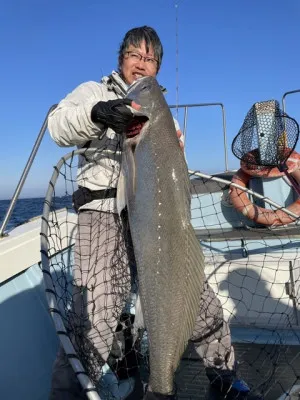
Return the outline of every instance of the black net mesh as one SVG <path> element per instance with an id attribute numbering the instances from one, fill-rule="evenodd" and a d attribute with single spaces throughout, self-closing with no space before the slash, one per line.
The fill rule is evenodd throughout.
<path id="1" fill-rule="evenodd" d="M 298 123 L 292 118 L 280 110 L 278 101 L 264 101 L 266 102 L 255 103 L 246 116 L 242 126 L 237 135 L 234 139 L 232 145 L 232 152 L 237 158 L 243 161 L 246 165 L 253 166 L 277 167 L 285 162 L 293 151 L 298 140 L 299 132 Z"/>
<path id="2" fill-rule="evenodd" d="M 104 370 L 115 371 L 118 378 L 133 374 L 136 370 L 138 361 L 138 353 L 133 350 L 139 341 L 139 337 L 135 338 L 134 347 L 132 336 L 127 334 L 131 330 L 133 318 L 130 312 L 131 304 L 136 295 L 137 280 L 134 257 L 126 210 L 119 217 L 116 213 L 115 205 L 116 186 L 119 175 L 118 167 L 120 159 L 118 140 L 113 149 L 109 140 L 109 145 L 96 150 L 89 149 L 79 156 L 79 165 L 77 156 L 66 159 L 59 171 L 50 206 L 51 211 L 48 223 L 48 256 L 50 263 L 50 272 L 55 291 L 60 314 L 80 360 L 93 383 L 103 391 L 105 386 L 101 379 Z M 106 179 L 109 189 L 101 188 L 92 192 L 84 186 L 86 181 L 97 181 L 100 174 L 102 181 Z M 57 202 L 65 198 L 66 210 L 57 211 Z M 77 214 L 79 207 L 84 207 L 85 203 L 89 206 Z M 83 169 L 77 175 L 78 165 Z"/>
<path id="3" fill-rule="evenodd" d="M 236 370 L 237 377 L 245 380 L 252 390 L 263 394 L 266 400 L 274 400 L 282 396 L 287 397 L 293 385 L 299 384 L 300 370 L 300 338 L 298 309 L 300 292 L 299 244 L 300 236 L 296 223 L 274 229 L 259 227 L 234 209 L 230 203 L 228 194 L 231 175 L 225 176 L 228 180 L 224 183 L 192 174 L 191 179 L 192 205 L 192 223 L 205 255 L 205 270 L 208 283 L 193 334 L 174 377 L 178 399 L 208 399 L 209 381 L 206 372 L 212 372 L 211 379 L 228 390 L 228 381 L 222 367 L 226 366 Z M 104 400 L 115 398 L 122 393 L 129 393 L 128 387 L 132 385 L 133 391 L 125 398 L 132 399 L 142 398 L 149 376 L 147 333 L 142 329 L 136 332 L 133 327 L 138 282 L 126 212 L 121 218 L 98 209 L 81 212 L 78 221 L 72 205 L 72 195 L 78 189 L 76 184 L 77 156 L 65 161 L 59 173 L 51 203 L 51 212 L 48 222 L 49 230 L 47 236 L 51 278 L 54 285 L 60 313 L 81 362 Z M 63 192 L 68 209 L 57 211 L 58 196 Z M 100 154 L 88 155 L 89 163 L 99 162 Z M 113 171 L 113 156 L 109 165 Z M 57 370 L 57 375 L 63 376 L 62 371 Z"/>

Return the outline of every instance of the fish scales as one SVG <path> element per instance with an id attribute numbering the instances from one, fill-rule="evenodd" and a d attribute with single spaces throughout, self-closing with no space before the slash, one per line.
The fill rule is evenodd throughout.
<path id="1" fill-rule="evenodd" d="M 192 334 L 199 310 L 204 280 L 204 258 L 200 244 L 196 237 L 190 221 L 190 184 L 187 166 L 183 152 L 179 146 L 173 119 L 163 94 L 155 78 L 145 77 L 135 82 L 129 89 L 127 97 L 141 105 L 141 109 L 135 114 L 147 116 L 148 120 L 138 136 L 124 140 L 123 165 L 128 212 L 137 267 L 142 310 L 149 341 L 150 373 L 149 386 L 152 392 L 168 395 L 174 393 L 174 375 L 188 341 Z"/>

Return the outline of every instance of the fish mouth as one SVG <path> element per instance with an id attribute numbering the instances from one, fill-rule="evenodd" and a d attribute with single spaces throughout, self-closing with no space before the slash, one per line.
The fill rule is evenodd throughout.
<path id="1" fill-rule="evenodd" d="M 134 79 L 135 82 L 137 80 L 144 77 L 146 75 L 144 75 L 139 72 L 135 72 L 133 73 L 132 74 L 132 75 Z"/>
<path id="2" fill-rule="evenodd" d="M 142 76 L 136 77 L 135 78 L 135 79 L 129 86 L 127 91 L 129 92 L 131 90 L 136 86 L 137 86 L 141 83 L 139 82 L 148 81 L 150 77 L 151 76 L 145 75 L 143 75 L 139 74 Z"/>
<path id="3" fill-rule="evenodd" d="M 149 120 L 149 118 L 145 116 L 136 116 L 127 128 L 126 132 L 126 136 L 127 138 L 131 138 L 136 136 L 139 135 L 144 127 L 144 126 Z"/>

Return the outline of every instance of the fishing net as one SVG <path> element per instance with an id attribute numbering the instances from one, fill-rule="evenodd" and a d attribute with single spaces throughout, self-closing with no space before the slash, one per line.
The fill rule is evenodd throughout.
<path id="1" fill-rule="evenodd" d="M 265 399 L 287 398 L 291 388 L 299 383 L 300 364 L 299 359 L 300 354 L 298 302 L 299 296 L 299 240 L 298 215 L 290 216 L 293 222 L 287 226 L 269 227 L 260 225 L 244 216 L 233 207 L 230 197 L 232 174 L 212 177 L 196 172 L 192 177 L 192 222 L 206 255 L 206 276 L 222 304 L 225 319 L 229 322 L 238 366 L 238 373 L 253 389 L 264 395 Z M 250 184 L 250 188 L 243 188 L 253 203 L 269 210 L 276 211 L 295 200 L 295 194 L 286 179 L 280 177 L 274 185 L 274 192 L 282 185 L 285 191 L 279 204 L 268 200 L 266 190 L 260 179 L 253 179 Z M 259 190 L 260 194 L 252 190 Z"/>
<path id="2" fill-rule="evenodd" d="M 234 139 L 232 145 L 232 151 L 234 155 L 249 167 L 255 168 L 260 167 L 278 167 L 286 161 L 293 151 L 298 140 L 299 132 L 298 122 L 280 110 L 278 101 L 264 101 L 266 102 L 255 103 L 247 114 L 242 126 L 237 135 Z"/>
<path id="3" fill-rule="evenodd" d="M 198 320 L 192 337 L 174 377 L 178 399 L 207 399 L 209 382 L 205 372 L 204 359 L 213 363 L 225 357 L 228 364 L 233 365 L 234 361 L 228 350 L 231 338 L 237 364 L 237 376 L 246 381 L 253 391 L 261 393 L 269 400 L 288 398 L 291 388 L 299 383 L 300 371 L 300 339 L 298 307 L 299 297 L 299 239 L 298 216 L 284 207 L 295 200 L 293 191 L 284 177 L 275 181 L 284 187 L 286 195 L 281 200 L 269 202 L 260 179 L 252 180 L 249 188 L 242 189 L 254 203 L 271 210 L 280 209 L 290 215 L 292 223 L 275 227 L 260 226 L 235 209 L 230 200 L 231 173 L 214 176 L 190 171 L 192 201 L 191 206 L 191 221 L 205 255 L 205 271 L 208 282 L 215 295 L 209 292 L 205 304 L 209 304 L 201 314 L 208 323 L 203 327 L 203 320 Z M 42 266 L 50 311 L 65 352 L 88 399 L 119 399 L 129 393 L 128 399 L 142 398 L 149 375 L 147 333 L 142 329 L 136 332 L 133 328 L 138 283 L 132 246 L 126 213 L 119 217 L 97 210 L 90 210 L 79 214 L 79 227 L 77 214 L 74 209 L 74 193 L 78 194 L 77 175 L 78 158 L 86 157 L 90 163 L 100 164 L 104 153 L 111 161 L 111 171 L 114 171 L 114 159 L 118 156 L 119 148 L 77 150 L 63 157 L 54 169 L 45 202 L 42 230 Z M 66 201 L 66 209 L 57 211 L 57 204 L 62 195 Z M 210 353 L 209 341 L 220 344 L 214 354 Z M 100 201 L 108 201 L 111 192 L 107 191 Z M 92 201 L 89 192 L 81 195 Z M 255 147 L 247 147 L 245 154 Z M 115 187 L 115 180 L 107 185 Z M 226 352 L 220 345 L 228 346 Z"/>
<path id="4" fill-rule="evenodd" d="M 42 245 L 43 269 L 50 308 L 55 321 L 57 332 L 68 348 L 67 354 L 77 373 L 82 376 L 87 394 L 98 391 L 105 395 L 106 382 L 102 381 L 102 375 L 113 375 L 112 370 L 119 379 L 133 375 L 137 370 L 138 355 L 134 349 L 132 335 L 128 335 L 133 322 L 130 310 L 136 295 L 136 270 L 126 210 L 119 217 L 113 207 L 116 189 L 103 189 L 91 193 L 86 187 L 78 186 L 77 165 L 79 156 L 79 163 L 82 167 L 80 182 L 83 186 L 86 179 L 91 180 L 91 176 L 83 169 L 95 166 L 92 179 L 97 179 L 98 167 L 102 163 L 105 155 L 105 161 L 107 176 L 101 179 L 107 179 L 107 186 L 115 188 L 119 174 L 116 166 L 120 157 L 119 142 L 113 150 L 111 145 L 100 149 L 84 149 L 73 152 L 61 159 L 54 171 L 46 198 L 42 230 Z M 56 202 L 64 196 L 67 208 L 63 211 L 57 212 Z M 77 214 L 79 207 L 96 202 L 94 208 Z M 141 339 L 135 336 L 134 346 Z"/>

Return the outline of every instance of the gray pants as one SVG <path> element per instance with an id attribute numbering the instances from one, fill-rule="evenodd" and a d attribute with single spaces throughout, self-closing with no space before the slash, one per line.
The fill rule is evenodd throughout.
<path id="1" fill-rule="evenodd" d="M 116 214 L 93 211 L 79 212 L 78 228 L 74 251 L 75 264 L 73 269 L 74 281 L 73 303 L 75 312 L 70 315 L 69 322 L 75 348 L 89 375 L 94 379 L 99 379 L 102 365 L 106 362 L 110 352 L 118 323 L 135 281 L 136 274 L 134 258 L 128 224 L 126 218 L 122 219 Z M 224 370 L 232 369 L 234 362 L 234 353 L 232 348 L 229 327 L 223 319 L 223 310 L 220 302 L 209 285 L 205 283 L 199 314 L 191 340 L 194 344 L 197 352 L 202 359 L 206 368 L 213 367 Z M 51 393 L 48 400 L 73 400 L 85 398 L 83 394 L 78 381 L 61 347 L 53 368 Z"/>

